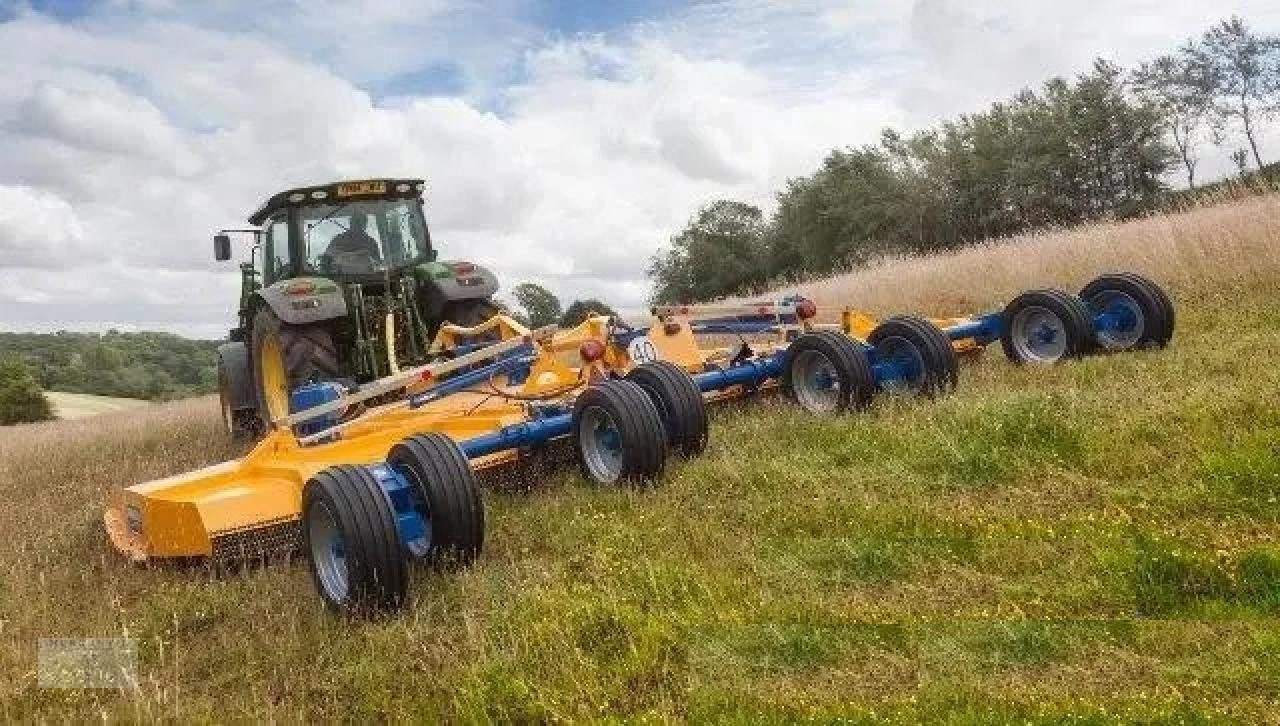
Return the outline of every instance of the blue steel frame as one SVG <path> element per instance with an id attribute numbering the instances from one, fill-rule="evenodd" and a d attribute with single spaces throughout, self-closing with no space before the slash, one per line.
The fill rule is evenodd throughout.
<path id="1" fill-rule="evenodd" d="M 945 328 L 942 331 L 952 340 L 972 339 L 978 344 L 984 346 L 998 340 L 1005 334 L 1008 324 L 1005 314 L 1001 311 L 978 316 L 967 322 Z M 1090 322 L 1094 333 L 1113 331 L 1127 331 L 1132 329 L 1138 322 L 1131 310 L 1123 305 L 1111 305 L 1105 310 L 1091 313 Z"/>

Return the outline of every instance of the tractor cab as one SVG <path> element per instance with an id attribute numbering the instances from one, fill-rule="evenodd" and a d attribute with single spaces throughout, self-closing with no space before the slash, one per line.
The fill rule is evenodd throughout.
<path id="1" fill-rule="evenodd" d="M 252 261 L 261 284 L 266 286 L 285 278 L 317 276 L 339 281 L 358 281 L 376 283 L 378 279 L 415 265 L 432 262 L 436 257 L 423 211 L 422 194 L 426 184 L 420 179 L 387 179 L 337 183 L 286 190 L 271 197 L 247 220 L 258 230 L 229 230 L 255 233 L 261 255 Z M 225 233 L 216 238 L 215 249 L 220 260 L 230 258 L 229 244 L 222 244 Z"/>
<path id="2" fill-rule="evenodd" d="M 446 322 L 472 327 L 499 312 L 491 298 L 498 288 L 497 277 L 481 266 L 461 261 L 440 261 L 431 240 L 423 209 L 424 181 L 417 179 L 372 179 L 301 187 L 276 193 L 248 217 L 251 229 L 222 230 L 214 238 L 216 260 L 231 259 L 231 234 L 252 236 L 250 259 L 242 264 L 239 326 L 231 330 L 226 350 L 220 353 L 220 377 L 225 367 L 224 415 L 231 430 L 249 428 L 236 421 L 258 419 L 261 432 L 287 411 L 289 393 L 308 384 L 337 381 L 358 385 L 395 373 L 402 366 L 422 364 L 430 357 L 429 344 L 439 327 Z"/>

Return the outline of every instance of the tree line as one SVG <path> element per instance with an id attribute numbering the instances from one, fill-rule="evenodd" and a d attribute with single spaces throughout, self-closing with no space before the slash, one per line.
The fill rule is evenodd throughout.
<path id="1" fill-rule="evenodd" d="M 217 342 L 187 339 L 173 334 L 152 332 L 126 333 L 113 330 L 103 334 L 59 331 L 51 334 L 29 333 L 0 333 L 0 358 L 15 361 L 29 370 L 36 384 L 46 390 L 154 400 L 171 399 L 217 391 L 216 360 Z"/>
<path id="2" fill-rule="evenodd" d="M 986 109 L 910 135 L 887 128 L 876 144 L 832 150 L 814 173 L 787 181 L 769 217 L 756 205 L 721 199 L 704 206 L 648 265 L 655 303 L 707 300 L 761 289 L 774 280 L 805 278 L 865 264 L 884 255 L 926 253 L 1047 227 L 1074 225 L 1097 219 L 1134 217 L 1161 207 L 1171 199 L 1170 177 L 1179 171 L 1189 190 L 1197 187 L 1196 167 L 1205 144 L 1238 147 L 1231 155 L 1241 172 L 1267 170 L 1258 133 L 1280 110 L 1280 39 L 1253 31 L 1240 17 L 1222 21 L 1175 51 L 1127 71 L 1101 58 L 1073 79 L 1055 78 Z"/>
<path id="3" fill-rule="evenodd" d="M 574 300 L 566 309 L 555 294 L 535 283 L 527 282 L 515 286 L 512 290 L 515 306 L 507 312 L 534 329 L 554 324 L 564 328 L 574 327 L 592 315 L 616 315 L 614 309 L 602 301 L 592 298 Z"/>

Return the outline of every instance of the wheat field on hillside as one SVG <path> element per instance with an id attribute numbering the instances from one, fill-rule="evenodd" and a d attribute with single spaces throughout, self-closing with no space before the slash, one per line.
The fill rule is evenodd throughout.
<path id="1" fill-rule="evenodd" d="M 840 308 L 947 315 L 991 309 L 1026 287 L 1076 288 L 1103 270 L 1136 270 L 1165 284 L 1178 306 L 1178 333 L 1168 349 L 1095 357 L 1049 368 L 1013 367 L 995 349 L 963 366 L 959 390 L 937 401 L 884 398 L 868 411 L 841 418 L 807 417 L 776 398 L 714 408 L 709 450 L 696 461 L 672 461 L 660 486 L 632 491 L 590 486 L 573 471 L 553 473 L 522 490 L 486 490 L 486 549 L 476 565 L 459 573 L 415 573 L 410 606 L 394 618 L 349 622 L 325 612 L 299 559 L 225 572 L 200 566 L 133 566 L 110 549 L 100 519 L 108 491 L 238 456 L 245 448 L 224 436 L 213 396 L 88 417 L 0 429 L 0 721 L 355 722 L 546 723 L 550 722 L 1169 723 L 1280 723 L 1280 317 L 1280 197 L 1268 196 L 1131 222 L 1044 233 L 932 257 L 893 260 L 826 280 L 785 288 L 813 295 L 829 316 Z M 122 689 L 46 688 L 38 680 L 41 638 L 128 638 L 137 645 L 137 681 Z"/>
<path id="2" fill-rule="evenodd" d="M 823 279 L 781 286 L 779 293 L 797 292 L 816 301 L 821 315 L 833 320 L 842 308 L 853 306 L 881 316 L 905 312 L 945 317 L 973 313 L 1000 305 L 1025 289 L 1050 286 L 1076 291 L 1101 271 L 1120 270 L 1143 273 L 1179 293 L 1201 299 L 1230 295 L 1235 288 L 1274 280 L 1280 267 L 1280 195 L 1268 194 L 1127 222 L 1101 222 L 1070 229 L 1038 232 L 928 256 L 884 259 L 873 265 Z"/>

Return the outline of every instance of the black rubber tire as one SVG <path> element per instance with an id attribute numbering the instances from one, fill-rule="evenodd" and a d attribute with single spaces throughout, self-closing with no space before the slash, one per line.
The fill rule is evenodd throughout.
<path id="1" fill-rule="evenodd" d="M 686 371 L 667 361 L 654 361 L 639 365 L 626 374 L 625 380 L 636 383 L 644 390 L 657 409 L 666 433 L 667 444 L 670 450 L 685 458 L 692 458 L 699 455 L 705 450 L 709 437 L 708 417 L 702 394 Z"/>
<path id="2" fill-rule="evenodd" d="M 460 326 L 471 327 L 480 324 L 501 313 L 501 308 L 491 300 L 482 298 L 446 303 L 443 314 L 443 320 Z"/>
<path id="3" fill-rule="evenodd" d="M 1079 296 L 1091 311 L 1095 312 L 1091 299 L 1103 292 L 1114 291 L 1123 293 L 1134 299 L 1142 309 L 1144 318 L 1144 329 L 1140 338 L 1136 343 L 1137 347 L 1153 345 L 1159 347 L 1165 347 L 1174 334 L 1175 314 L 1172 301 L 1160 286 L 1149 279 L 1135 273 L 1120 272 L 1101 275 L 1088 283 L 1081 291 Z M 1099 349 L 1104 347 L 1099 341 Z"/>
<path id="4" fill-rule="evenodd" d="M 392 447 L 387 458 L 388 464 L 407 477 L 427 506 L 431 527 L 431 541 L 423 559 L 433 566 L 463 566 L 471 564 L 481 553 L 484 537 L 484 508 L 477 479 L 464 453 L 454 440 L 443 434 L 433 432 L 409 437 Z"/>
<path id="5" fill-rule="evenodd" d="M 794 384 L 793 366 L 802 352 L 814 351 L 826 357 L 833 365 L 839 380 L 840 390 L 834 413 L 863 409 L 870 405 L 876 390 L 875 380 L 867 354 L 861 345 L 840 332 L 823 330 L 804 334 L 791 343 L 786 350 L 781 385 L 784 395 L 803 406 L 797 395 Z"/>
<path id="6" fill-rule="evenodd" d="M 282 322 L 270 308 L 264 307 L 255 315 L 252 326 L 251 360 L 255 395 L 263 431 L 271 431 L 272 424 L 258 365 L 261 347 L 269 336 L 278 336 L 288 385 L 290 391 L 304 384 L 342 380 L 341 361 L 333 337 L 324 325 L 289 325 Z"/>
<path id="7" fill-rule="evenodd" d="M 614 484 L 624 482 L 635 484 L 647 484 L 658 480 L 664 468 L 667 451 L 667 439 L 659 412 L 647 393 L 634 382 L 622 380 L 602 381 L 589 387 L 575 401 L 573 413 L 573 443 L 578 462 L 584 477 L 599 484 Z M 618 431 L 622 456 L 621 468 L 615 480 L 599 479 L 588 466 L 583 440 L 584 413 L 597 407 L 613 421 Z"/>
<path id="8" fill-rule="evenodd" d="M 247 367 L 247 357 L 243 353 L 239 354 L 239 362 L 225 359 L 219 351 L 216 368 L 219 397 L 219 406 L 225 430 L 232 439 L 239 441 L 256 438 L 261 432 L 261 422 L 255 409 L 235 407 L 236 396 L 231 390 L 235 376 L 227 367 L 234 365 L 242 365 Z M 241 375 L 252 376 L 250 372 L 241 370 Z"/>
<path id="9" fill-rule="evenodd" d="M 1007 358 L 1016 364 L 1051 362 L 1024 360 L 1014 346 L 1012 338 L 1012 323 L 1016 314 L 1026 307 L 1039 306 L 1049 311 L 1063 323 L 1066 339 L 1065 352 L 1056 361 L 1078 358 L 1091 352 L 1096 344 L 1090 313 L 1079 297 L 1058 289 L 1038 289 L 1023 292 L 1007 305 L 1003 313 L 1004 330 L 1001 336 L 1002 347 Z"/>
<path id="10" fill-rule="evenodd" d="M 390 500 L 371 472 L 366 467 L 343 465 L 324 469 L 307 482 L 304 488 L 302 506 L 302 526 L 304 551 L 308 556 L 314 585 L 328 607 L 339 613 L 356 616 L 367 616 L 401 608 L 406 601 L 408 577 L 406 560 L 398 534 L 396 517 Z M 312 551 L 311 523 L 319 514 L 318 507 L 327 507 L 343 539 L 348 585 L 345 597 L 336 596 L 324 587 Z"/>
<path id="11" fill-rule="evenodd" d="M 942 330 L 928 320 L 914 316 L 895 316 L 880 323 L 868 336 L 868 342 L 880 351 L 891 345 L 895 339 L 904 341 L 915 349 L 921 357 L 925 369 L 919 379 L 908 383 L 908 391 L 931 398 L 953 392 L 959 384 L 959 361 L 951 342 Z"/>

